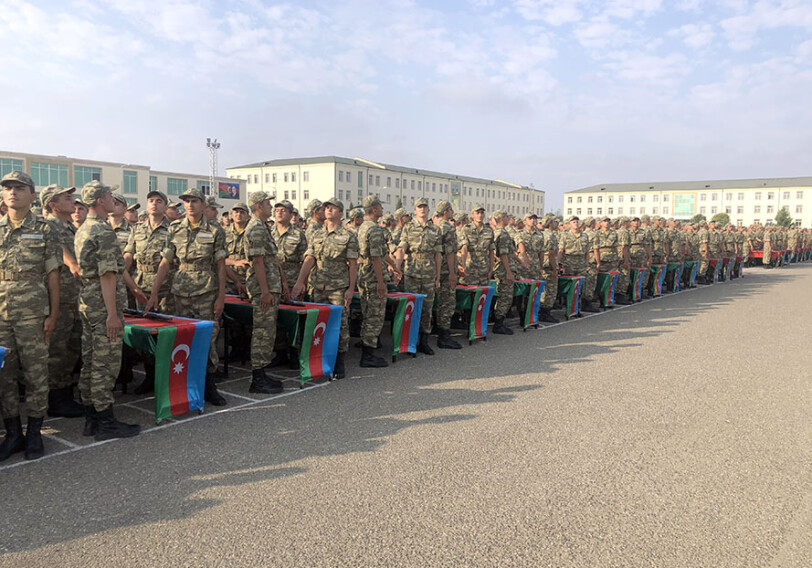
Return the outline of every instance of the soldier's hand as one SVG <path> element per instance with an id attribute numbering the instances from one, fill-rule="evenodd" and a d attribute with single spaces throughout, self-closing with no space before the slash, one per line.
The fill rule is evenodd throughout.
<path id="1" fill-rule="evenodd" d="M 158 302 L 157 297 L 156 298 L 153 293 L 145 303 L 145 306 L 143 311 L 144 315 L 153 310 L 157 306 Z"/>
<path id="2" fill-rule="evenodd" d="M 238 296 L 245 297 L 248 295 L 246 286 L 240 282 L 236 282 L 238 283 L 235 283 L 235 288 Z"/>
<path id="3" fill-rule="evenodd" d="M 273 295 L 269 291 L 261 294 L 260 299 L 260 311 L 263 313 L 267 312 L 268 309 L 275 304 L 275 300 Z"/>
<path id="4" fill-rule="evenodd" d="M 353 296 L 353 291 L 349 288 L 348 288 L 345 293 L 344 302 L 345 309 L 349 309 Z"/>
<path id="5" fill-rule="evenodd" d="M 441 285 L 440 280 L 441 279 L 437 278 L 435 280 L 434 286 L 435 290 L 437 290 L 439 289 Z"/>
<path id="6" fill-rule="evenodd" d="M 452 291 L 456 289 L 457 281 L 456 274 L 450 273 L 449 276 L 449 287 Z"/>
<path id="7" fill-rule="evenodd" d="M 43 327 L 44 337 L 44 342 L 48 343 L 51 335 L 55 327 L 56 322 L 56 318 L 50 315 L 45 318 Z"/>
<path id="8" fill-rule="evenodd" d="M 284 298 L 289 300 L 291 299 L 290 292 L 289 288 L 286 282 L 285 283 L 284 281 L 283 286 L 282 294 Z"/>
<path id="9" fill-rule="evenodd" d="M 295 284 L 293 289 L 292 292 L 293 299 L 297 299 L 297 300 L 301 298 L 303 293 L 303 287 L 301 284 L 297 283 L 298 284 Z"/>
<path id="10" fill-rule="evenodd" d="M 396 269 L 393 269 L 393 283 L 396 285 L 400 282 L 402 278 L 402 274 L 400 270 Z"/>
<path id="11" fill-rule="evenodd" d="M 137 290 L 133 291 L 133 295 L 138 303 L 141 304 L 146 304 L 148 301 L 148 299 L 144 293 L 140 288 L 136 288 L 136 289 Z"/>
<path id="12" fill-rule="evenodd" d="M 70 270 L 72 274 L 77 281 L 82 279 L 81 278 L 81 274 L 77 264 L 76 266 L 70 266 Z"/>
<path id="13" fill-rule="evenodd" d="M 464 266 L 460 265 L 458 265 L 457 268 L 458 273 L 461 278 L 464 278 L 466 275 L 466 271 Z"/>
<path id="14" fill-rule="evenodd" d="M 379 298 L 386 298 L 387 294 L 387 287 L 385 282 L 378 281 L 376 288 L 376 292 Z"/>
<path id="15" fill-rule="evenodd" d="M 220 298 L 218 297 L 215 301 L 213 306 L 214 312 L 214 319 L 218 321 L 224 310 L 224 306 L 225 302 L 224 298 Z"/>
<path id="16" fill-rule="evenodd" d="M 114 341 L 118 338 L 121 333 L 123 329 L 123 324 L 120 317 L 116 314 L 109 314 L 106 320 L 106 335 L 110 341 Z"/>
<path id="17" fill-rule="evenodd" d="M 623 266 L 624 270 L 629 270 L 630 268 L 630 263 L 627 261 L 623 263 Z"/>

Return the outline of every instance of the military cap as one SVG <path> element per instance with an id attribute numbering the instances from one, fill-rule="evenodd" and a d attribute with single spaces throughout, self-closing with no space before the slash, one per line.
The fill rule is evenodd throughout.
<path id="1" fill-rule="evenodd" d="M 210 195 L 205 197 L 205 202 L 207 206 L 215 208 L 223 208 L 224 206 L 218 202 L 217 202 L 215 197 Z"/>
<path id="2" fill-rule="evenodd" d="M 281 207 L 279 206 L 286 208 L 289 212 L 293 213 L 294 209 L 295 209 L 293 205 L 290 201 L 286 200 L 282 200 L 274 204 L 274 207 Z"/>
<path id="3" fill-rule="evenodd" d="M 112 193 L 111 188 L 96 180 L 92 180 L 92 181 L 84 185 L 82 189 L 82 201 L 89 207 L 95 206 L 98 199 L 102 197 L 107 193 Z"/>
<path id="4" fill-rule="evenodd" d="M 114 199 L 118 202 L 126 206 L 127 202 L 123 195 L 122 195 L 111 188 L 110 188 L 112 192 Z"/>
<path id="5" fill-rule="evenodd" d="M 391 223 L 394 219 L 393 215 L 391 214 L 385 214 L 387 215 L 382 216 L 380 220 L 381 221 L 387 224 Z"/>
<path id="6" fill-rule="evenodd" d="M 495 210 L 490 217 L 497 221 L 505 217 L 507 217 L 507 213 L 506 211 L 502 209 L 497 209 L 499 210 Z"/>
<path id="7" fill-rule="evenodd" d="M 0 182 L 0 186 L 4 186 L 9 184 L 10 182 L 15 181 L 25 184 L 29 186 L 33 189 L 35 185 L 31 177 L 23 172 L 15 170 L 11 172 L 4 176 Z"/>
<path id="8" fill-rule="evenodd" d="M 150 215 L 145 211 L 143 212 L 141 212 L 138 216 L 138 220 L 141 221 L 147 218 Z"/>
<path id="9" fill-rule="evenodd" d="M 589 216 L 583 219 L 583 224 L 586 226 L 590 225 L 591 223 L 595 221 L 595 220 L 593 217 Z"/>
<path id="10" fill-rule="evenodd" d="M 534 218 L 538 219 L 538 215 L 534 213 L 530 212 L 529 212 L 525 214 L 523 218 L 526 219 Z"/>
<path id="11" fill-rule="evenodd" d="M 205 197 L 201 191 L 195 188 L 189 188 L 179 196 L 180 201 L 184 201 L 189 200 L 195 198 L 200 199 L 205 205 L 206 201 Z"/>
<path id="12" fill-rule="evenodd" d="M 427 198 L 421 197 L 415 201 L 415 207 L 425 206 L 429 206 L 429 202 Z"/>
<path id="13" fill-rule="evenodd" d="M 541 224 L 542 228 L 547 228 L 556 219 L 554 215 L 547 215 L 542 219 Z"/>
<path id="14" fill-rule="evenodd" d="M 167 207 L 169 207 L 180 208 L 184 206 L 183 201 L 179 201 L 172 203 L 168 203 Z"/>
<path id="15" fill-rule="evenodd" d="M 396 209 L 393 215 L 396 220 L 401 220 L 399 219 L 405 216 L 410 216 L 410 213 L 408 212 L 403 208 L 400 208 Z"/>
<path id="16" fill-rule="evenodd" d="M 632 216 L 627 218 L 630 221 L 641 221 L 639 216 Z"/>
<path id="17" fill-rule="evenodd" d="M 348 219 L 352 220 L 357 218 L 361 218 L 364 216 L 364 212 L 362 208 L 358 207 L 351 209 L 348 214 Z"/>
<path id="18" fill-rule="evenodd" d="M 166 194 L 158 190 L 151 190 L 147 195 L 147 199 L 151 198 L 152 197 L 157 197 L 161 198 L 164 202 L 165 204 L 169 204 L 168 198 L 167 198 Z"/>
<path id="19" fill-rule="evenodd" d="M 41 216 L 42 214 L 42 208 L 38 206 L 32 206 L 31 209 L 31 213 L 36 216 Z"/>
<path id="20" fill-rule="evenodd" d="M 319 208 L 323 206 L 322 202 L 318 199 L 312 199 L 306 207 L 305 212 L 305 216 L 309 217 Z"/>
<path id="21" fill-rule="evenodd" d="M 649 216 L 645 214 L 642 214 L 638 219 L 642 222 L 648 222 L 651 220 Z"/>
<path id="22" fill-rule="evenodd" d="M 272 198 L 271 195 L 266 192 L 262 191 L 258 191 L 256 192 L 252 192 L 248 197 L 248 205 L 252 212 L 256 205 L 266 200 L 270 200 Z"/>
<path id="23" fill-rule="evenodd" d="M 362 206 L 364 209 L 378 205 L 382 205 L 381 201 L 377 195 L 369 195 L 364 198 L 362 202 Z"/>
<path id="24" fill-rule="evenodd" d="M 46 209 L 51 200 L 58 195 L 65 193 L 73 193 L 76 188 L 74 187 L 62 187 L 55 184 L 51 184 L 42 190 L 39 195 L 41 206 Z"/>
<path id="25" fill-rule="evenodd" d="M 442 200 L 437 203 L 435 211 L 437 215 L 441 215 L 447 211 L 452 209 L 452 204 L 446 200 Z"/>
<path id="26" fill-rule="evenodd" d="M 137 211 L 141 207 L 140 203 L 136 202 L 134 203 L 129 205 L 127 208 L 128 211 Z"/>
<path id="27" fill-rule="evenodd" d="M 454 217 L 455 222 L 458 223 L 465 221 L 468 217 L 468 214 L 464 212 L 458 212 Z"/>
<path id="28" fill-rule="evenodd" d="M 292 213 L 295 217 L 295 215 L 299 215 L 299 213 L 298 209 L 294 207 L 292 211 Z"/>
<path id="29" fill-rule="evenodd" d="M 344 205 L 342 201 L 337 198 L 333 197 L 332 197 L 322 202 L 325 207 L 329 205 L 331 205 L 337 208 L 341 211 L 343 212 L 344 210 Z"/>
<path id="30" fill-rule="evenodd" d="M 475 203 L 471 210 L 472 213 L 482 210 L 484 211 L 485 209 L 483 205 L 479 203 Z"/>
<path id="31" fill-rule="evenodd" d="M 611 221 L 610 217 L 605 215 L 599 218 L 600 223 L 601 222 L 606 221 Z"/>
<path id="32" fill-rule="evenodd" d="M 579 217 L 574 215 L 571 215 L 564 220 L 564 223 L 567 224 L 574 220 L 579 221 L 580 221 Z"/>
<path id="33" fill-rule="evenodd" d="M 246 212 L 250 212 L 246 204 L 241 202 L 237 202 L 232 208 L 232 212 L 234 210 L 242 210 Z"/>

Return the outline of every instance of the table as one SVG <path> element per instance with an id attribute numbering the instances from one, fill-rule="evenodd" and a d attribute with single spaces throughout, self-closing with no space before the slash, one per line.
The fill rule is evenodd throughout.
<path id="1" fill-rule="evenodd" d="M 323 378 L 332 378 L 338 348 L 343 306 L 305 302 L 298 302 L 294 304 L 279 304 L 277 319 L 277 329 L 285 332 L 291 344 L 299 353 L 299 376 L 300 388 L 308 381 Z M 250 301 L 234 295 L 227 295 L 224 312 L 226 327 L 229 319 L 236 321 L 246 326 L 253 326 L 253 307 Z M 228 333 L 226 333 L 226 355 L 224 365 L 227 372 Z"/>
<path id="2" fill-rule="evenodd" d="M 597 273 L 597 290 L 601 306 L 603 309 L 614 307 L 615 303 L 614 298 L 617 284 L 619 280 L 620 272 L 618 271 L 602 271 Z"/>
<path id="3" fill-rule="evenodd" d="M 475 339 L 480 339 L 487 340 L 487 326 L 491 307 L 496 288 L 492 286 L 456 285 L 456 311 L 468 312 L 469 330 L 468 340 L 471 345 Z"/>
<path id="4" fill-rule="evenodd" d="M 722 267 L 722 263 L 718 259 L 712 258 L 708 260 L 709 265 L 710 269 L 711 267 L 714 271 L 712 282 L 717 284 L 720 280 L 720 276 Z"/>
<path id="5" fill-rule="evenodd" d="M 519 297 L 523 298 L 524 309 L 525 313 L 521 317 L 522 326 L 524 331 L 531 326 L 538 327 L 538 310 L 540 303 L 540 299 L 545 287 L 545 281 L 541 280 L 527 279 L 514 280 L 513 295 L 514 298 Z M 496 281 L 491 279 L 490 284 L 494 289 L 494 297 L 498 297 L 498 293 L 496 293 Z M 533 309 L 533 305 L 535 305 L 535 313 L 531 313 Z M 533 298 L 532 303 L 530 300 L 531 294 Z"/>
<path id="6" fill-rule="evenodd" d="M 213 325 L 211 321 L 196 320 L 174 316 L 160 316 L 162 320 L 126 315 L 123 342 L 137 351 L 153 354 L 155 361 L 155 410 L 156 424 L 168 418 L 195 410 L 202 411 L 206 372 Z"/>
<path id="7" fill-rule="evenodd" d="M 648 270 L 647 268 L 639 267 L 631 267 L 629 271 L 631 291 L 630 300 L 633 302 L 638 302 L 642 300 L 644 283 Z"/>
<path id="8" fill-rule="evenodd" d="M 670 292 L 679 292 L 681 289 L 681 283 L 684 266 L 683 262 L 669 262 L 666 266 L 666 272 L 665 283 L 666 289 Z"/>
<path id="9" fill-rule="evenodd" d="M 683 262 L 683 272 L 688 271 L 688 286 L 692 288 L 696 287 L 696 283 L 699 265 L 701 261 L 689 260 Z"/>
<path id="10" fill-rule="evenodd" d="M 648 289 L 650 294 L 655 297 L 661 296 L 663 291 L 663 285 L 665 277 L 667 264 L 652 264 L 649 269 L 649 274 L 654 276 Z"/>
<path id="11" fill-rule="evenodd" d="M 571 317 L 580 316 L 580 299 L 585 280 L 585 276 L 580 276 L 558 275 L 558 289 L 557 296 L 563 299 L 564 305 L 564 315 L 567 320 Z"/>

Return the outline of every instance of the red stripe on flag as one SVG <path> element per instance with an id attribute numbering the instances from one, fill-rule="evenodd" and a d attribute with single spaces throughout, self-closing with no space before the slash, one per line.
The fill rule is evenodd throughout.
<path id="1" fill-rule="evenodd" d="M 189 411 L 187 376 L 192 343 L 195 332 L 195 325 L 186 324 L 177 326 L 175 339 L 170 358 L 170 363 L 168 387 L 169 402 L 172 415 L 180 415 Z"/>
<path id="2" fill-rule="evenodd" d="M 409 353 L 409 345 L 415 300 L 414 295 L 408 295 L 407 302 L 404 312 L 404 318 L 402 326 L 400 341 L 400 353 Z"/>
<path id="3" fill-rule="evenodd" d="M 322 347 L 324 342 L 327 324 L 330 316 L 330 308 L 319 307 L 316 323 L 313 329 L 313 335 L 311 339 L 308 364 L 311 377 L 320 377 L 324 375 L 322 360 Z"/>
<path id="4" fill-rule="evenodd" d="M 475 314 L 475 332 L 477 337 L 479 338 L 484 336 L 482 323 L 484 318 L 484 307 L 487 296 L 487 290 L 482 289 L 478 300 L 476 309 Z"/>

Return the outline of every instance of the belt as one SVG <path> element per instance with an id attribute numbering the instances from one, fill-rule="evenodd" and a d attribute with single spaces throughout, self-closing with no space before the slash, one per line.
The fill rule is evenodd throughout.
<path id="1" fill-rule="evenodd" d="M 30 271 L 22 272 L 4 271 L 0 271 L 0 281 L 12 281 L 35 282 L 40 282 L 44 281 L 44 274 L 37 272 L 35 273 Z"/>
<path id="2" fill-rule="evenodd" d="M 209 262 L 199 262 L 185 263 L 181 262 L 179 268 L 180 270 L 187 271 L 212 271 L 212 264 Z"/>
<path id="3" fill-rule="evenodd" d="M 146 263 L 138 262 L 137 265 L 138 270 L 143 272 L 147 271 L 151 273 L 156 272 L 159 267 L 160 263 Z"/>
<path id="4" fill-rule="evenodd" d="M 299 268 L 302 264 L 298 262 L 288 261 L 282 261 L 281 264 L 283 268 Z"/>

